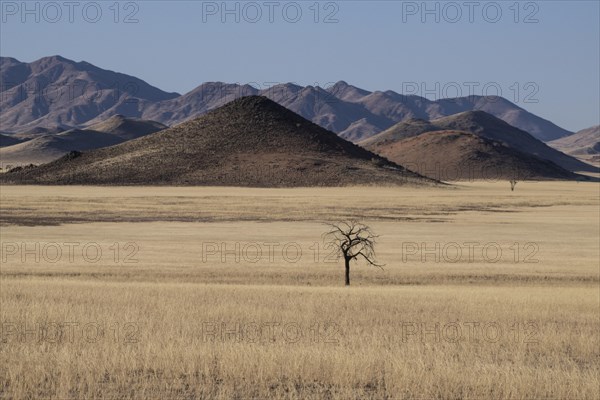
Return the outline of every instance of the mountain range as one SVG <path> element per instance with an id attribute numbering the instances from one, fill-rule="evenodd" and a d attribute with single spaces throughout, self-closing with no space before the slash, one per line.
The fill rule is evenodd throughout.
<path id="1" fill-rule="evenodd" d="M 170 128 L 116 145 L 87 152 L 71 152 L 56 161 L 36 167 L 20 167 L 0 175 L 0 181 L 6 183 L 36 184 L 159 185 L 199 185 L 281 187 L 371 185 L 438 185 L 436 181 L 421 176 L 370 152 L 307 120 L 284 107 L 262 96 L 249 96 L 231 102 L 202 116 Z"/>
<path id="2" fill-rule="evenodd" d="M 502 97 L 490 96 L 473 96 L 433 101 L 419 96 L 400 94 L 390 90 L 370 92 L 340 81 L 330 87 L 308 86 L 304 87 L 290 83 L 278 84 L 262 91 L 249 85 L 208 82 L 183 95 L 165 92 L 135 77 L 99 68 L 87 62 L 75 62 L 59 56 L 54 56 L 27 63 L 6 57 L 0 57 L 0 131 L 16 133 L 31 131 L 36 128 L 68 130 L 103 121 L 118 113 L 127 117 L 155 121 L 172 126 L 199 116 L 244 96 L 257 95 L 265 96 L 326 129 L 331 130 L 347 140 L 358 142 L 383 131 L 400 122 L 416 118 L 430 120 L 467 111 L 480 110 L 493 115 L 543 141 L 559 139 L 572 133 L 515 105 Z"/>
<path id="3" fill-rule="evenodd" d="M 261 91 L 249 85 L 206 83 L 184 95 L 164 92 L 134 77 L 100 69 L 88 63 L 71 61 L 55 55 L 27 64 L 11 58 L 0 58 L 2 99 L 0 141 L 0 159 L 2 167 L 50 163 L 37 168 L 21 168 L 1 178 L 6 182 L 38 183 L 155 184 L 262 186 L 327 186 L 378 183 L 414 183 L 441 180 L 489 179 L 585 179 L 573 172 L 598 172 L 598 168 L 576 158 L 582 158 L 593 163 L 599 151 L 597 127 L 573 134 L 522 109 L 502 98 L 472 97 L 432 101 L 416 96 L 405 96 L 391 91 L 369 92 L 341 81 L 328 88 L 283 84 Z M 541 139 L 558 138 L 546 144 Z"/>

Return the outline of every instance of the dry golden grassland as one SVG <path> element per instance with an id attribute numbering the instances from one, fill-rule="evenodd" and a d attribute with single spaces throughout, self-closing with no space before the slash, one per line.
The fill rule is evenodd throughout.
<path id="1" fill-rule="evenodd" d="M 600 353 L 600 195 L 598 183 L 519 183 L 512 193 L 508 182 L 475 182 L 448 188 L 359 188 L 303 189 L 36 187 L 4 186 L 0 187 L 2 262 L 0 269 L 0 398 L 262 399 L 267 398 L 314 399 L 493 399 L 599 399 Z M 343 287 L 343 266 L 322 243 L 323 222 L 354 217 L 370 225 L 380 236 L 376 249 L 384 271 L 361 264 L 352 265 L 352 287 Z"/>

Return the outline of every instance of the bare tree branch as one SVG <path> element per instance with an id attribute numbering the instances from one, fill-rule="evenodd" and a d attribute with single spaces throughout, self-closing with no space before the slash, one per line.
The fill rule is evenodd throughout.
<path id="1" fill-rule="evenodd" d="M 378 236 L 373 233 L 370 227 L 355 220 L 351 219 L 334 223 L 324 223 L 332 229 L 322 234 L 323 240 L 338 247 L 344 258 L 346 271 L 346 285 L 349 285 L 349 279 L 350 261 L 356 260 L 360 257 L 364 259 L 369 265 L 377 267 L 383 270 L 384 264 L 378 263 L 376 259 L 375 246 Z"/>

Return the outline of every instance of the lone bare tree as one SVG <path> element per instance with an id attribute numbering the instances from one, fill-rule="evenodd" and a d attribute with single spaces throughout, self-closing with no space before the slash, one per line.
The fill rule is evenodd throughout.
<path id="1" fill-rule="evenodd" d="M 375 244 L 376 236 L 369 227 L 355 220 L 348 220 L 335 223 L 328 223 L 330 230 L 323 234 L 324 240 L 328 243 L 332 244 L 338 248 L 341 255 L 343 256 L 345 265 L 345 285 L 350 286 L 350 261 L 362 258 L 370 265 L 383 269 L 384 265 L 380 264 L 376 261 Z"/>
<path id="2" fill-rule="evenodd" d="M 513 179 L 510 180 L 511 187 L 511 191 L 514 191 L 515 187 L 517 183 L 517 180 Z"/>

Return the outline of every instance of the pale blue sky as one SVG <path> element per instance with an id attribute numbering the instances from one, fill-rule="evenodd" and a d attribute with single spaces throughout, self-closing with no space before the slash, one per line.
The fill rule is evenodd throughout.
<path id="1" fill-rule="evenodd" d="M 31 62 L 44 56 L 59 54 L 78 61 L 85 60 L 100 67 L 134 75 L 166 91 L 186 92 L 206 81 L 250 83 L 262 87 L 281 82 L 327 85 L 340 79 L 369 90 L 392 90 L 435 98 L 459 94 L 468 95 L 471 86 L 476 94 L 482 94 L 484 85 L 490 95 L 500 88 L 503 96 L 521 106 L 570 130 L 577 130 L 600 123 L 600 9 L 598 1 L 474 2 L 471 11 L 463 0 L 455 2 L 357 1 L 320 2 L 316 8 L 314 1 L 290 2 L 286 1 L 226 2 L 233 13 L 224 15 L 223 2 L 181 1 L 152 1 L 120 2 L 117 8 L 114 1 L 76 2 L 71 10 L 60 0 L 49 6 L 42 2 L 27 2 L 28 14 L 21 3 L 1 0 L 0 54 Z M 423 3 L 433 12 L 424 14 Z M 422 87 L 415 91 L 414 82 Z"/>

